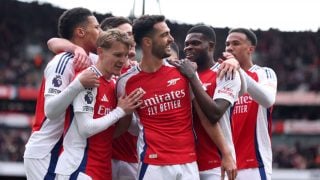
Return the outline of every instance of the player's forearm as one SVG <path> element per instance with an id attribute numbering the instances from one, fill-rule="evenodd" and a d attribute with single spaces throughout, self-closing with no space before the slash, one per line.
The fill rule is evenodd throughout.
<path id="1" fill-rule="evenodd" d="M 225 143 L 226 141 L 219 123 L 212 124 L 202 111 L 200 108 L 199 103 L 198 105 L 197 101 L 193 101 L 193 104 L 195 108 L 201 123 L 201 124 L 210 138 L 216 145 L 224 157 L 225 156 L 232 156 L 230 149 L 229 149 L 227 144 Z"/>
<path id="2" fill-rule="evenodd" d="M 121 118 L 125 116 L 125 113 L 122 108 L 118 107 L 117 108 L 113 110 L 109 113 L 106 115 L 99 118 L 93 119 L 92 118 L 92 114 L 83 112 L 79 112 L 75 113 L 75 117 L 78 125 L 79 131 L 79 133 L 83 136 L 87 138 L 103 131 L 107 129 L 114 124 Z"/>
<path id="3" fill-rule="evenodd" d="M 215 144 L 221 153 L 223 157 L 232 156 L 231 152 L 226 143 L 225 143 L 226 141 L 223 134 L 219 123 L 214 124 L 214 125 L 206 123 L 204 118 L 201 118 L 200 120 L 202 125 L 206 131 L 210 138 Z"/>
<path id="4" fill-rule="evenodd" d="M 76 45 L 75 45 L 71 42 L 65 39 L 61 38 L 52 38 L 48 40 L 47 43 L 49 50 L 57 54 L 58 53 L 65 51 L 68 52 L 74 53 L 75 49 L 76 49 Z"/>
<path id="5" fill-rule="evenodd" d="M 205 119 L 202 119 L 201 122 L 206 131 L 221 153 L 223 157 L 231 156 L 232 157 L 231 151 L 230 150 L 225 142 L 226 142 L 225 138 L 222 131 L 219 123 L 214 124 L 214 125 L 206 123 L 203 123 Z"/>
<path id="6" fill-rule="evenodd" d="M 239 93 L 239 97 L 246 93 L 247 93 L 247 82 L 246 77 L 247 75 L 241 68 L 237 71 L 239 72 L 239 76 L 241 81 L 241 84 Z"/>
<path id="7" fill-rule="evenodd" d="M 245 76 L 247 84 L 247 90 L 251 97 L 256 101 L 263 106 L 267 108 L 272 106 L 275 102 L 276 93 L 269 88 L 271 87 L 266 87 L 258 83 L 245 73 Z"/>
<path id="8" fill-rule="evenodd" d="M 197 100 L 198 104 L 205 115 L 206 116 L 207 116 L 211 123 L 217 123 L 220 118 L 221 117 L 217 116 L 217 107 L 212 99 L 204 90 L 200 81 L 197 77 L 198 76 L 194 76 L 190 78 L 189 79 L 190 83 L 196 100 Z"/>
<path id="9" fill-rule="evenodd" d="M 76 79 L 71 82 L 62 92 L 54 96 L 46 96 L 45 99 L 45 111 L 46 117 L 50 119 L 51 120 L 53 120 L 60 116 L 60 115 L 66 111 L 67 107 L 71 104 L 73 100 L 77 95 L 77 94 L 83 90 L 84 90 L 84 88 L 78 79 L 77 77 Z"/>

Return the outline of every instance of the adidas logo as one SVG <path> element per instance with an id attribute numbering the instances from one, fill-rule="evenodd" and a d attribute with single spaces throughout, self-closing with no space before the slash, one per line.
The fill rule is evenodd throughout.
<path id="1" fill-rule="evenodd" d="M 176 79 L 172 79 L 166 82 L 168 83 L 167 87 L 170 86 L 171 86 L 176 84 L 179 79 L 180 81 L 180 78 L 174 78 Z"/>
<path id="2" fill-rule="evenodd" d="M 108 99 L 106 95 L 105 96 L 105 93 L 101 99 L 102 102 L 108 102 Z"/>

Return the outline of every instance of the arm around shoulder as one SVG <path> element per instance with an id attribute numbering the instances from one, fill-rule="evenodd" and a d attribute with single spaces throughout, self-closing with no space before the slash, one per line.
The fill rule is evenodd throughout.
<path id="1" fill-rule="evenodd" d="M 51 38 L 47 41 L 47 45 L 49 49 L 49 50 L 56 54 L 57 54 L 64 51 L 73 53 L 77 46 L 68 40 L 67 39 L 59 38 L 53 37 L 55 38 Z"/>

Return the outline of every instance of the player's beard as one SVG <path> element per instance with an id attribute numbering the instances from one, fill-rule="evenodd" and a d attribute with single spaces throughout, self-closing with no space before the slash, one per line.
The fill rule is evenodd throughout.
<path id="1" fill-rule="evenodd" d="M 171 53 L 166 51 L 167 48 L 166 47 L 168 46 L 164 45 L 160 45 L 155 43 L 152 47 L 152 54 L 157 57 L 161 59 L 169 57 L 171 54 Z"/>
<path id="2" fill-rule="evenodd" d="M 199 52 L 196 56 L 194 53 L 194 60 L 191 60 L 197 63 L 198 67 L 203 67 L 208 64 L 207 63 L 207 62 L 209 58 L 208 54 L 206 51 L 203 51 Z"/>

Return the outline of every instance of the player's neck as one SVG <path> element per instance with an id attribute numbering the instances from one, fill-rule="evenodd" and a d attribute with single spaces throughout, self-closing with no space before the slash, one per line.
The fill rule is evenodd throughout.
<path id="1" fill-rule="evenodd" d="M 82 47 L 84 51 L 85 50 L 87 54 L 88 56 L 90 51 L 87 47 L 86 44 L 86 43 L 80 40 L 76 39 L 72 39 L 71 42 L 78 46 Z"/>
<path id="2" fill-rule="evenodd" d="M 103 69 L 103 64 L 101 64 L 101 61 L 98 61 L 95 65 L 95 66 L 99 71 L 103 77 L 107 80 L 110 80 L 112 78 L 113 74 L 106 71 L 104 67 Z"/>
<path id="3" fill-rule="evenodd" d="M 254 65 L 251 59 L 249 59 L 245 61 L 241 63 L 240 62 L 240 66 L 243 70 L 247 71 L 248 70 Z"/>
<path id="4" fill-rule="evenodd" d="M 197 72 L 201 72 L 211 68 L 213 66 L 214 66 L 215 63 L 213 59 L 209 59 L 211 60 L 206 60 L 205 63 L 199 65 L 198 63 L 198 65 Z"/>
<path id="5" fill-rule="evenodd" d="M 151 73 L 155 72 L 160 69 L 163 63 L 163 59 L 160 59 L 154 56 L 148 56 L 150 57 L 144 56 L 143 56 L 141 61 L 139 65 L 141 70 L 148 73 Z"/>

